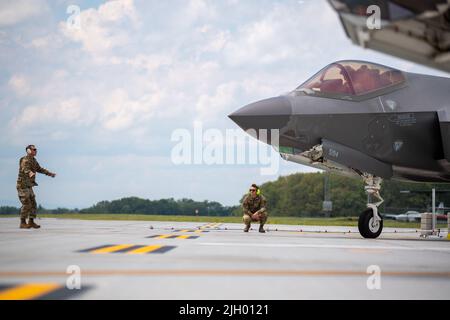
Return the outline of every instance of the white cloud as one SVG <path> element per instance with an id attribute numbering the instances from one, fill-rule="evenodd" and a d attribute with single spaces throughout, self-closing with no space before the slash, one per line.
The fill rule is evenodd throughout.
<path id="1" fill-rule="evenodd" d="M 145 70 L 149 72 L 153 72 L 162 67 L 166 66 L 170 66 L 172 63 L 172 58 L 166 55 L 160 54 L 152 54 L 150 55 L 140 54 L 131 59 L 126 59 L 125 63 L 131 66 L 136 69 Z"/>
<path id="2" fill-rule="evenodd" d="M 128 17 L 130 19 L 135 22 L 137 21 L 137 15 L 133 0 L 115 0 L 113 1 L 109 1 L 104 4 L 99 6 L 98 15 L 102 20 L 107 21 L 114 21 L 114 22 L 122 20 L 124 17 Z"/>
<path id="3" fill-rule="evenodd" d="M 212 20 L 216 18 L 217 17 L 217 13 L 216 9 L 212 6 L 210 1 L 200 0 L 190 0 L 185 10 L 186 17 L 193 21 L 201 19 L 206 20 Z"/>
<path id="4" fill-rule="evenodd" d="M 293 54 L 294 44 L 286 39 L 286 33 L 290 34 L 294 31 L 289 29 L 294 27 L 290 21 L 290 14 L 284 10 L 276 9 L 261 20 L 242 26 L 239 31 L 227 45 L 225 48 L 229 64 L 242 64 L 246 63 L 261 64 L 273 63 L 286 58 Z"/>
<path id="5" fill-rule="evenodd" d="M 217 117 L 218 114 L 222 114 L 225 108 L 233 104 L 236 104 L 235 94 L 239 86 L 236 82 L 231 82 L 229 83 L 222 84 L 217 87 L 215 92 L 212 95 L 204 94 L 200 96 L 196 105 L 196 114 L 197 120 L 209 120 L 213 118 Z"/>
<path id="6" fill-rule="evenodd" d="M 204 43 L 201 48 L 200 52 L 219 52 L 223 50 L 231 37 L 231 33 L 227 30 L 216 30 L 207 25 L 206 25 L 197 30 L 204 36 Z"/>
<path id="7" fill-rule="evenodd" d="M 61 125 L 85 125 L 90 121 L 90 117 L 82 108 L 80 101 L 76 98 L 72 98 L 56 102 L 52 102 L 45 105 L 32 105 L 25 107 L 21 113 L 17 117 L 12 120 L 12 128 L 18 130 L 28 127 L 36 126 L 38 127 L 43 124 L 50 123 Z"/>
<path id="8" fill-rule="evenodd" d="M 103 127 L 109 130 L 120 130 L 127 129 L 138 124 L 140 121 L 147 121 L 152 117 L 155 107 L 159 104 L 161 97 L 157 94 L 143 96 L 136 100 L 131 99 L 126 91 L 122 89 L 115 89 L 104 103 L 100 119 Z"/>
<path id="9" fill-rule="evenodd" d="M 44 36 L 40 36 L 31 40 L 31 45 L 26 45 L 38 49 L 60 49 L 64 44 L 64 40 L 60 35 L 54 34 L 48 34 Z"/>
<path id="10" fill-rule="evenodd" d="M 246 24 L 242 24 L 227 43 L 225 49 L 226 59 L 230 65 L 240 65 L 247 64 L 260 66 L 267 65 L 282 64 L 288 61 L 310 60 L 315 58 L 320 54 L 329 54 L 330 50 L 335 50 L 333 44 L 336 39 L 328 37 L 327 31 L 339 28 L 339 22 L 333 10 L 327 5 L 322 3 L 317 5 L 310 2 L 301 6 L 277 3 L 273 4 L 268 12 L 257 19 L 253 19 Z M 318 10 L 321 5 L 322 9 Z"/>
<path id="11" fill-rule="evenodd" d="M 92 54 L 104 53 L 118 46 L 127 44 L 128 39 L 128 35 L 121 27 L 120 23 L 126 20 L 137 23 L 137 16 L 133 0 L 113 0 L 100 5 L 98 9 L 91 8 L 80 12 L 79 17 L 80 24 L 79 28 L 69 25 L 65 22 L 60 22 L 60 29 L 64 36 L 73 41 L 81 43 L 84 50 Z"/>
<path id="12" fill-rule="evenodd" d="M 30 92 L 30 87 L 28 81 L 25 76 L 17 74 L 11 77 L 8 83 L 9 83 L 10 87 L 19 95 L 25 95 Z"/>
<path id="13" fill-rule="evenodd" d="M 5 0 L 0 2 L 0 26 L 11 26 L 40 15 L 42 13 L 48 10 L 47 4 L 42 0 L 19 0 L 9 1 Z"/>

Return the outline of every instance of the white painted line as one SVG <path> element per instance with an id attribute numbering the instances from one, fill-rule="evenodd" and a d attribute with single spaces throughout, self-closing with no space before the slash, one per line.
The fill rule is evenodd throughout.
<path id="1" fill-rule="evenodd" d="M 246 247 L 262 247 L 285 248 L 311 248 L 334 249 L 352 249 L 385 250 L 391 250 L 414 251 L 435 251 L 450 252 L 450 248 L 440 247 L 412 247 L 390 246 L 374 246 L 352 245 L 320 245 L 298 244 L 291 244 L 287 243 L 281 244 L 275 244 L 253 243 L 207 243 L 199 243 L 199 245 L 212 246 L 223 246 Z"/>

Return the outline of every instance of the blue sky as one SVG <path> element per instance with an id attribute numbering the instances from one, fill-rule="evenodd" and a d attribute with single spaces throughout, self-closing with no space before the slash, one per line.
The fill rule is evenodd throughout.
<path id="1" fill-rule="evenodd" d="M 293 172 L 314 171 L 306 167 L 282 161 L 277 175 L 262 176 L 258 165 L 174 165 L 170 159 L 172 147 L 171 134 L 177 128 L 192 129 L 194 121 L 201 121 L 205 129 L 216 128 L 222 131 L 237 128 L 226 116 L 245 104 L 292 90 L 328 63 L 341 59 L 369 60 L 413 72 L 443 75 L 439 72 L 399 59 L 353 46 L 342 29 L 337 16 L 326 1 L 195 0 L 175 1 L 145 1 L 141 0 L 91 1 L 0 0 L 0 205 L 19 205 L 15 188 L 19 158 L 24 154 L 24 146 L 33 143 L 39 150 L 37 158 L 41 165 L 57 173 L 56 180 L 41 175 L 37 192 L 39 203 L 47 207 L 87 207 L 99 201 L 131 196 L 155 199 L 172 197 L 217 201 L 227 205 L 237 204 L 251 182 L 262 183 Z M 80 29 L 70 28 L 67 23 L 69 4 L 80 7 Z"/>

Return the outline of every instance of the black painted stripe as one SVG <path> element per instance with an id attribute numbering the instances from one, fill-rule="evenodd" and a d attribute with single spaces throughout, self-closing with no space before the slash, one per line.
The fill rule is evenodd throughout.
<path id="1" fill-rule="evenodd" d="M 169 251 L 177 247 L 175 246 L 164 246 L 160 248 L 153 251 L 149 252 L 149 254 L 154 253 L 164 253 Z"/>
<path id="2" fill-rule="evenodd" d="M 16 286 L 15 284 L 0 284 L 0 292 L 6 290 L 10 289 Z"/>
<path id="3" fill-rule="evenodd" d="M 66 287 L 64 286 L 49 293 L 45 295 L 39 297 L 35 300 L 63 300 L 75 298 L 81 294 L 85 293 L 86 291 L 91 289 L 93 287 L 89 286 L 82 285 L 80 289 L 74 289 L 70 290 Z"/>
<path id="4" fill-rule="evenodd" d="M 173 239 L 178 237 L 180 235 L 171 235 L 169 236 L 162 239 Z M 147 238 L 158 238 L 162 236 L 163 235 L 154 235 L 146 237 Z"/>
<path id="5" fill-rule="evenodd" d="M 163 239 L 178 239 L 176 238 L 185 239 L 196 239 L 200 236 L 196 236 L 190 235 L 186 238 L 179 238 L 184 235 L 172 235 Z M 158 238 L 162 235 L 154 235 L 146 237 L 147 238 Z"/>
<path id="6" fill-rule="evenodd" d="M 76 251 L 82 253 L 83 253 L 97 250 L 102 249 L 109 247 L 116 246 L 114 245 L 103 245 L 101 246 L 95 247 L 87 249 Z"/>
<path id="7" fill-rule="evenodd" d="M 179 236 L 175 236 L 179 239 L 187 240 L 190 239 L 195 239 L 199 238 L 199 236 L 187 235 L 181 235 Z"/>

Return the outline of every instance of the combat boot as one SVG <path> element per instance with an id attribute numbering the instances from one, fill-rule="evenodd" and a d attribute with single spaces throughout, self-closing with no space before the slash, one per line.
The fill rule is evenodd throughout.
<path id="1" fill-rule="evenodd" d="M 244 230 L 244 232 L 249 232 L 250 227 L 250 223 L 248 226 L 247 224 Z"/>
<path id="2" fill-rule="evenodd" d="M 28 224 L 29 228 L 33 228 L 37 229 L 40 228 L 40 225 L 38 225 L 35 223 L 33 218 L 31 218 L 30 217 L 29 222 Z"/>
<path id="3" fill-rule="evenodd" d="M 20 228 L 23 229 L 28 229 L 31 227 L 26 223 L 26 219 L 22 218 L 21 217 Z"/>
<path id="4" fill-rule="evenodd" d="M 260 225 L 259 230 L 260 233 L 265 233 L 266 232 L 263 227 L 263 225 Z"/>

